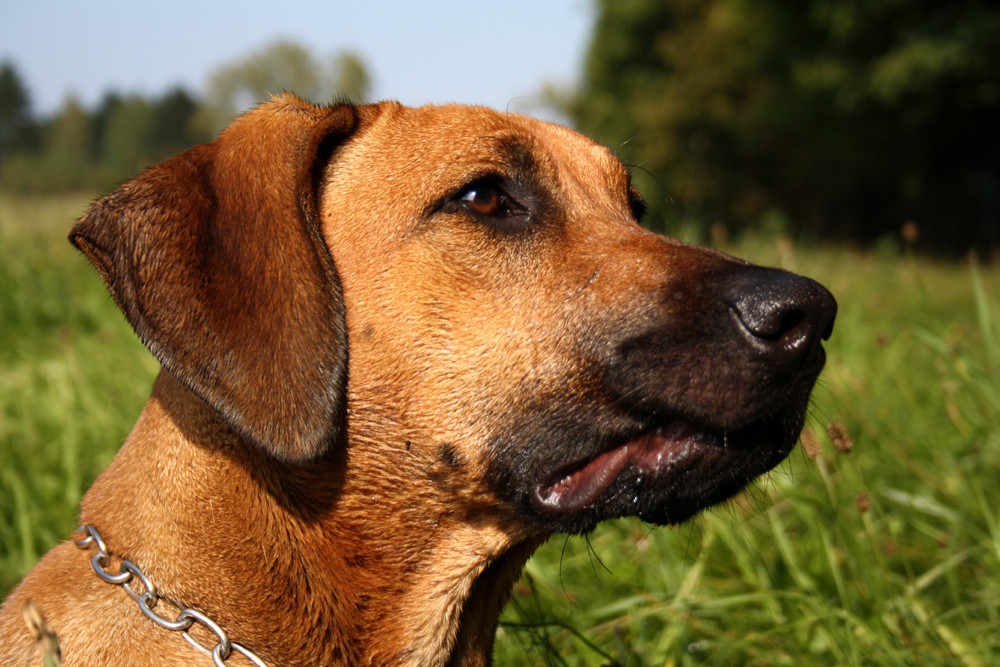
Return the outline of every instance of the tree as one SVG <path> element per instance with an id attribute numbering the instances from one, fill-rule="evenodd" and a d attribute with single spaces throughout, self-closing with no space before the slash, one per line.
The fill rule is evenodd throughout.
<path id="1" fill-rule="evenodd" d="M 364 63 L 357 54 L 347 51 L 343 51 L 333 59 L 331 65 L 332 75 L 330 89 L 326 91 L 325 96 L 330 97 L 330 90 L 336 91 L 336 96 L 356 102 L 363 102 L 368 98 L 371 81 Z"/>
<path id="2" fill-rule="evenodd" d="M 572 111 L 579 127 L 618 148 L 624 159 L 651 173 L 667 196 L 649 189 L 652 225 L 667 229 L 682 219 L 693 219 L 705 227 L 717 222 L 744 229 L 766 217 L 786 219 L 789 231 L 866 241 L 896 232 L 904 221 L 915 221 L 929 246 L 954 250 L 1000 242 L 1000 134 L 994 129 L 1000 110 L 1000 10 L 995 5 L 968 0 L 940 4 L 926 0 L 888 0 L 867 3 L 838 0 L 668 0 L 652 3 L 636 0 L 602 0 L 582 84 Z"/>
<path id="3" fill-rule="evenodd" d="M 30 191 L 43 191 L 56 190 L 67 191 L 92 189 L 94 185 L 94 171 L 91 120 L 87 112 L 77 98 L 69 96 L 56 116 L 42 124 L 43 147 L 36 153 L 17 157 L 25 157 L 25 163 L 17 179 L 22 189 Z M 5 174 L 5 180 L 13 175 Z"/>
<path id="4" fill-rule="evenodd" d="M 243 59 L 221 67 L 209 79 L 208 102 L 212 110 L 210 121 L 214 133 L 238 113 L 257 103 L 267 100 L 269 96 L 287 91 L 315 101 L 330 101 L 340 98 L 361 102 L 367 97 L 370 81 L 363 63 L 355 53 L 343 52 L 324 62 L 318 61 L 305 47 L 289 41 L 277 41 Z"/>
<path id="5" fill-rule="evenodd" d="M 212 136 L 198 130 L 197 121 L 199 105 L 187 91 L 177 86 L 159 98 L 150 99 L 134 95 L 125 97 L 113 92 L 106 93 L 91 119 L 93 158 L 106 173 L 105 180 L 116 182 L 154 163 L 161 161 L 185 150 L 195 144 L 210 140 Z"/>
<path id="6" fill-rule="evenodd" d="M 177 87 L 168 92 L 161 98 L 151 104 L 151 117 L 149 121 L 149 139 L 148 154 L 153 161 L 160 161 L 182 151 L 195 144 L 211 140 L 211 136 L 206 132 L 199 131 L 196 121 L 200 104 L 183 88 Z"/>
<path id="7" fill-rule="evenodd" d="M 152 142 L 151 122 L 152 116 L 149 104 L 142 97 L 131 96 L 120 100 L 110 110 L 99 149 L 102 166 L 106 168 L 109 174 L 130 176 L 148 166 L 152 162 L 149 149 Z"/>
<path id="8" fill-rule="evenodd" d="M 33 125 L 30 109 L 30 101 L 27 89 L 12 63 L 5 61 L 0 64 L 0 164 L 11 150 L 26 147 L 30 142 L 29 134 Z"/>

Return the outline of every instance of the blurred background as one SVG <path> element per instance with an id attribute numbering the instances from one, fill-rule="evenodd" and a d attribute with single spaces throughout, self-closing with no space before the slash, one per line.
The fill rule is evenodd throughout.
<path id="1" fill-rule="evenodd" d="M 70 226 L 92 200 L 142 169 L 213 136 L 233 116 L 275 91 L 290 90 L 317 101 L 398 99 L 407 104 L 462 102 L 525 113 L 576 127 L 608 144 L 632 169 L 650 208 L 647 225 L 671 235 L 811 276 L 831 288 L 841 306 L 801 445 L 788 461 L 740 498 L 675 529 L 654 529 L 635 520 L 608 522 L 587 537 L 554 537 L 528 564 L 497 633 L 498 665 L 926 665 L 986 667 L 1000 655 L 1000 191 L 1000 5 L 984 0 L 510 0 L 504 3 L 443 2 L 172 2 L 5 0 L 0 4 L 0 597 L 53 545 L 70 533 L 82 492 L 110 462 L 145 401 L 158 365 L 131 332 L 86 261 L 64 240 Z"/>
<path id="2" fill-rule="evenodd" d="M 568 123 L 606 142 L 650 177 L 644 188 L 652 205 L 651 225 L 665 230 L 681 223 L 708 238 L 764 225 L 815 238 L 871 243 L 892 238 L 943 254 L 994 248 L 1000 241 L 1000 19 L 993 3 L 968 0 L 944 3 L 898 0 L 865 3 L 819 0 L 792 3 L 758 0 L 588 2 L 584 0 L 492 3 L 244 3 L 236 13 L 222 3 L 180 2 L 162 6 L 104 0 L 85 2 L 6 2 L 0 12 L 0 180 L 6 191 L 43 193 L 82 190 L 102 191 L 140 169 L 212 136 L 235 114 L 275 92 L 290 90 L 317 101 L 395 98 L 409 104 L 456 101 L 520 111 Z"/>
<path id="3" fill-rule="evenodd" d="M 106 0 L 85 3 L 62 0 L 14 1 L 0 5 L 0 180 L 4 190 L 42 193 L 84 189 L 102 191 L 119 180 L 194 143 L 210 140 L 237 113 L 286 89 L 317 102 L 347 99 L 359 102 L 394 98 L 406 104 L 461 102 L 546 115 L 554 112 L 544 101 L 546 85 L 570 89 L 580 70 L 596 9 L 585 0 L 557 0 L 550 2 L 467 3 L 454 0 L 426 3 L 385 0 L 358 3 L 249 0 L 236 9 L 228 3 L 181 0 L 167 5 Z"/>

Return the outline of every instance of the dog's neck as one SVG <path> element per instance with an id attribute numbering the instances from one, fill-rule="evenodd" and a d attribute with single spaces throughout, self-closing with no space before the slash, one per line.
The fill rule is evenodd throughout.
<path id="1" fill-rule="evenodd" d="M 379 466 L 406 464 L 374 456 L 385 448 L 341 447 L 306 465 L 281 464 L 241 440 L 215 412 L 168 374 L 161 371 L 150 400 L 118 456 L 84 498 L 82 520 L 100 528 L 111 552 L 139 564 L 165 595 L 206 612 L 236 640 L 277 664 L 487 664 L 497 620 L 512 586 L 539 539 L 526 540 L 488 515 L 472 518 L 433 497 L 445 492 L 429 483 L 430 476 L 378 475 Z M 427 488 L 395 489 L 402 478 Z M 149 632 L 164 632 L 150 624 Z"/>

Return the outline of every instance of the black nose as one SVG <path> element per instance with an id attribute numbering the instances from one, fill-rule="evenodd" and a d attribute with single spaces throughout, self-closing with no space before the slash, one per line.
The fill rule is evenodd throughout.
<path id="1" fill-rule="evenodd" d="M 734 277 L 728 286 L 728 301 L 744 337 L 757 352 L 763 355 L 775 371 L 792 374 L 804 370 L 819 370 L 825 358 L 820 342 L 830 337 L 837 310 L 836 301 L 829 291 L 813 280 L 780 270 L 747 267 L 746 271 Z"/>

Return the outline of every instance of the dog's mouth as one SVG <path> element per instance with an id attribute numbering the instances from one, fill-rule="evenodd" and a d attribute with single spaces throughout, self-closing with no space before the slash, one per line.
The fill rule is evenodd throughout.
<path id="1" fill-rule="evenodd" d="M 780 420 L 763 419 L 735 431 L 717 432 L 680 420 L 662 423 L 588 458 L 575 461 L 558 468 L 535 486 L 532 501 L 539 513 L 553 517 L 594 513 L 621 515 L 635 514 L 657 523 L 675 523 L 685 520 L 702 509 L 730 497 L 753 479 L 776 465 L 788 455 L 796 439 Z"/>
<path id="2" fill-rule="evenodd" d="M 686 422 L 674 422 L 599 454 L 592 459 L 576 462 L 560 469 L 548 480 L 537 486 L 535 499 L 540 509 L 559 514 L 574 513 L 592 504 L 608 490 L 626 466 L 630 465 L 639 474 L 653 476 L 666 473 L 689 456 L 694 448 L 716 446 L 706 443 L 707 435 Z"/>

